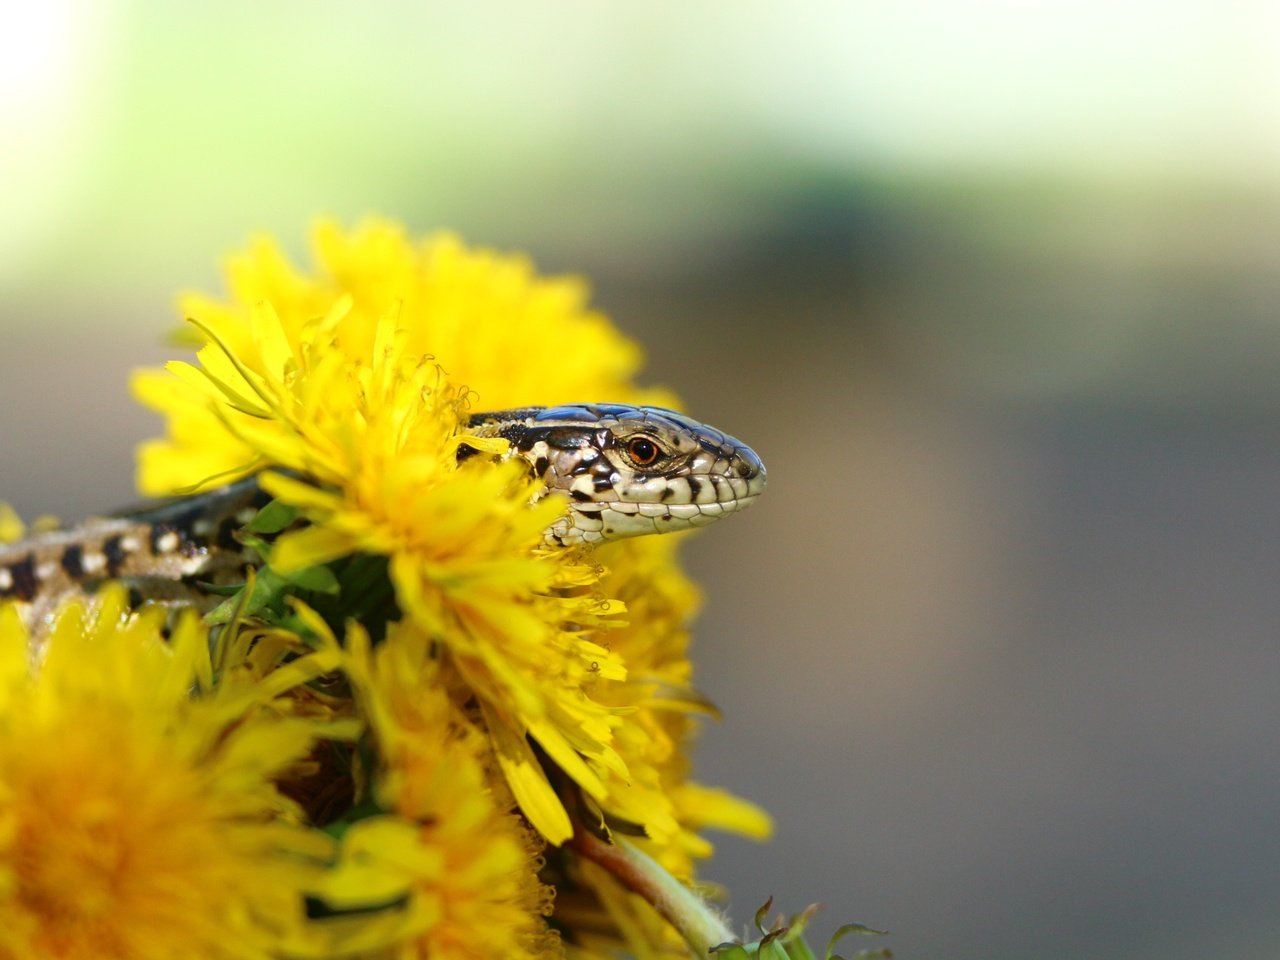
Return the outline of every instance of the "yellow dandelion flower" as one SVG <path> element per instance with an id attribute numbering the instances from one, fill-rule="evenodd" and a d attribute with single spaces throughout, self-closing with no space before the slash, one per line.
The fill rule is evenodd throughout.
<path id="1" fill-rule="evenodd" d="M 357 923 L 338 916 L 329 923 L 332 943 L 344 952 L 366 950 L 379 941 L 393 940 L 396 945 L 377 956 L 419 960 L 488 960 L 495 957 L 537 958 L 559 956 L 559 940 L 546 924 L 551 892 L 538 881 L 540 841 L 511 811 L 511 800 L 486 772 L 486 743 L 449 701 L 428 644 L 417 630 L 393 626 L 385 641 L 372 651 L 365 631 L 353 625 L 344 666 L 378 749 L 372 796 L 386 814 L 358 821 L 343 834 L 340 862 L 317 892 L 330 907 L 349 910 L 397 904 Z"/>
<path id="2" fill-rule="evenodd" d="M 451 381 L 472 390 L 479 409 L 494 410 L 520 406 L 596 400 L 676 406 L 669 391 L 637 389 L 631 380 L 642 359 L 637 344 L 620 335 L 604 315 L 587 308 L 587 286 L 577 278 L 538 276 L 526 257 L 465 246 L 453 234 L 435 234 L 415 245 L 397 223 L 373 219 L 348 234 L 331 221 L 321 221 L 313 231 L 315 270 L 307 274 L 294 267 L 271 239 L 260 238 L 229 262 L 230 302 L 192 294 L 182 299 L 181 309 L 223 342 L 232 354 L 254 368 L 264 346 L 256 337 L 248 315 L 260 303 L 270 303 L 280 317 L 284 341 L 294 346 L 306 337 L 305 329 L 345 299 L 351 306 L 334 336 L 342 356 L 369 357 L 374 350 L 384 316 L 395 314 L 405 335 L 404 353 L 435 358 Z M 159 495 L 179 492 L 213 477 L 242 472 L 261 455 L 252 446 L 221 429 L 208 407 L 158 371 L 140 371 L 133 379 L 134 393 L 146 405 L 166 415 L 169 437 L 141 447 L 139 483 L 144 494 Z"/>
<path id="3" fill-rule="evenodd" d="M 273 779 L 303 756 L 318 730 L 265 707 L 282 691 L 334 666 L 334 656 L 305 657 L 276 672 L 267 685 L 230 684 L 213 691 L 206 633 L 193 616 L 182 620 L 167 643 L 160 637 L 163 616 L 158 610 L 129 614 L 123 589 L 109 588 L 87 609 L 76 604 L 63 609 L 44 640 L 34 667 L 29 638 L 13 605 L 0 606 L 0 953 L 0 957 L 170 959 L 177 956 L 265 959 L 304 940 L 304 892 L 331 846 L 326 837 L 297 824 L 298 810 L 274 788 Z"/>
<path id="4" fill-rule="evenodd" d="M 603 797 L 605 772 L 625 773 L 609 742 L 619 718 L 587 695 L 592 684 L 624 676 L 621 663 L 583 631 L 611 614 L 617 605 L 573 592 L 593 581 L 596 568 L 577 563 L 569 552 L 540 550 L 544 529 L 566 509 L 563 500 L 551 497 L 530 505 L 536 486 L 519 464 L 457 463 L 456 451 L 463 437 L 474 448 L 502 454 L 508 442 L 465 436 L 460 397 L 426 358 L 406 351 L 407 336 L 394 314 L 383 318 L 369 357 L 345 354 L 336 335 L 350 315 L 350 301 L 342 301 L 320 322 L 309 324 L 294 343 L 278 313 L 264 304 L 250 313 L 253 348 L 248 358 L 236 356 L 220 339 L 200 351 L 201 369 L 171 364 L 192 392 L 202 396 L 220 430 L 236 437 L 262 461 L 296 470 L 304 479 L 267 472 L 260 483 L 275 498 L 300 509 L 311 525 L 280 537 L 270 564 L 283 574 L 359 552 L 386 556 L 399 607 L 422 629 L 443 642 L 456 668 L 481 700 L 506 773 L 523 808 L 547 838 L 559 843 L 571 834 L 569 819 L 525 740 L 528 733 L 588 792 Z"/>

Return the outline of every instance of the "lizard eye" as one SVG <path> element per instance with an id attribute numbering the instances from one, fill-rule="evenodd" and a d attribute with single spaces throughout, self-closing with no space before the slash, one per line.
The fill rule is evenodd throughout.
<path id="1" fill-rule="evenodd" d="M 662 451 L 658 444 L 648 437 L 641 435 L 630 438 L 627 444 L 626 450 L 629 457 L 636 466 L 644 467 L 650 466 L 658 460 Z"/>

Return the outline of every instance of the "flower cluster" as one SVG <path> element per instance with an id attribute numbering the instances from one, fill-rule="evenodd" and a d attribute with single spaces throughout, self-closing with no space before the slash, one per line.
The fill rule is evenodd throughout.
<path id="1" fill-rule="evenodd" d="M 200 623 L 187 616 L 172 633 L 152 607 L 130 614 L 119 591 L 62 612 L 51 634 L 29 638 L 10 607 L 0 625 L 0 792 L 0 928 L 19 931 L 12 956 L 77 956 L 173 956 L 180 947 L 203 956 L 447 958 L 654 955 L 680 943 L 665 914 L 632 882 L 590 860 L 601 842 L 654 863 L 683 887 L 710 848 L 699 831 L 710 826 L 763 838 L 770 821 L 752 804 L 690 782 L 687 754 L 693 715 L 711 708 L 694 690 L 685 647 L 698 593 L 677 564 L 678 536 L 619 542 L 597 550 L 545 548 L 542 533 L 567 508 L 559 498 L 537 498 L 528 472 L 506 457 L 507 442 L 468 434 L 470 412 L 597 399 L 676 406 L 670 394 L 634 385 L 640 350 L 588 307 L 580 281 L 539 277 L 524 258 L 468 248 L 448 234 L 413 242 L 397 225 L 375 221 L 348 232 L 327 221 L 314 230 L 315 270 L 300 271 L 267 239 L 229 262 L 230 297 L 182 299 L 195 359 L 135 375 L 135 396 L 165 417 L 166 436 L 140 449 L 139 487 L 148 495 L 189 495 L 252 474 L 275 502 L 236 534 L 261 554 L 258 568 Z M 488 456 L 458 457 L 462 443 Z M 87 869 L 92 882 L 63 882 Z"/>
<path id="2" fill-rule="evenodd" d="M 62 610 L 41 642 L 38 668 L 32 656 L 31 639 L 12 604 L 0 609 L 0 958 L 167 958 L 184 955 L 220 958 L 265 958 L 310 947 L 304 899 L 332 857 L 332 838 L 306 824 L 301 808 L 277 789 L 276 780 L 298 774 L 315 742 L 352 734 L 339 719 L 300 715 L 284 694 L 338 665 L 338 651 L 309 653 L 260 677 L 238 667 L 221 672 L 216 685 L 207 632 L 192 613 L 182 618 L 167 639 L 163 610 L 127 611 L 125 591 L 111 587 L 90 607 L 74 604 Z"/>

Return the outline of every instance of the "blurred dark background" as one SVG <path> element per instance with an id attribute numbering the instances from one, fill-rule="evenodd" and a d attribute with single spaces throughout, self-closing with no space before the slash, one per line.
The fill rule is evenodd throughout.
<path id="1" fill-rule="evenodd" d="M 179 3 L 57 1 L 6 5 L 0 49 L 0 492 L 26 519 L 45 512 L 71 518 L 132 500 L 132 446 L 159 428 L 126 394 L 129 369 L 166 360 L 178 289 L 220 290 L 219 257 L 259 228 L 273 230 L 302 258 L 312 216 L 387 213 L 418 231 L 450 226 L 475 243 L 529 250 L 544 271 L 585 273 L 602 308 L 649 349 L 649 378 L 676 387 L 694 414 L 752 442 L 770 467 L 770 492 L 755 509 L 690 543 L 689 562 L 708 594 L 695 651 L 701 685 L 727 714 L 700 738 L 698 772 L 768 806 L 779 828 L 767 848 L 727 838 L 704 874 L 729 885 L 739 922 L 771 893 L 791 908 L 823 900 L 822 932 L 849 918 L 888 928 L 898 957 L 959 960 L 1269 958 L 1280 955 L 1280 643 L 1280 56 L 1280 17 L 1269 3 L 927 2 L 478 3 L 441 10 L 411 3 Z"/>

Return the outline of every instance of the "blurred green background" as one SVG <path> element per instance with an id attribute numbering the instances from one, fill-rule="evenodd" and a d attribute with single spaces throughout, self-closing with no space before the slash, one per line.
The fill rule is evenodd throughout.
<path id="1" fill-rule="evenodd" d="M 649 348 L 649 376 L 678 388 L 694 414 L 751 442 L 769 464 L 771 490 L 756 508 L 691 543 L 690 562 L 709 595 L 695 651 L 702 686 L 727 712 L 700 740 L 699 774 L 765 803 L 779 824 L 771 847 L 725 839 L 705 875 L 728 884 L 739 922 L 771 893 L 792 908 L 823 900 L 822 932 L 849 918 L 891 929 L 898 957 L 958 960 L 1274 958 L 1280 949 L 1280 272 L 1280 11 L 1267 2 L 823 2 L 249 3 L 45 2 L 0 4 L 0 494 L 23 513 L 73 517 L 132 500 L 132 446 L 158 426 L 126 397 L 128 370 L 164 359 L 178 289 L 220 290 L 219 257 L 262 228 L 301 255 L 313 216 L 388 213 L 418 230 L 452 226 L 473 242 L 529 250 L 542 269 L 589 275 L 599 305 Z"/>

